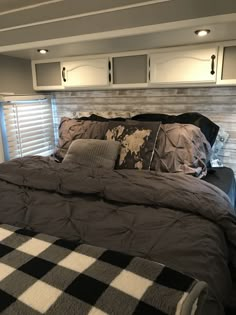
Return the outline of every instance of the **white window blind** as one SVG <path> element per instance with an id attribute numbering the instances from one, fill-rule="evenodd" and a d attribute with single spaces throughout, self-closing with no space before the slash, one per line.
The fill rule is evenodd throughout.
<path id="1" fill-rule="evenodd" d="M 42 99 L 38 100 L 11 101 L 2 104 L 4 131 L 4 138 L 3 136 L 6 159 L 10 159 L 27 155 L 41 155 L 46 156 L 52 154 L 54 147 L 54 133 L 52 109 L 50 100 L 46 99 Z"/>

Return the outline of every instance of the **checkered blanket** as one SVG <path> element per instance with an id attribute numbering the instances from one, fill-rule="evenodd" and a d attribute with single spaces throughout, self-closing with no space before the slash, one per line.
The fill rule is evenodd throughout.
<path id="1" fill-rule="evenodd" d="M 93 315 L 100 315 L 109 314 L 116 315 L 141 314 L 145 315 L 178 314 L 191 314 L 192 309 L 196 302 L 200 305 L 206 290 L 206 284 L 171 269 L 161 264 L 140 258 L 93 246 L 71 242 L 54 237 L 7 225 L 0 225 L 0 313 L 10 315 L 26 315 L 47 314 L 62 315 L 71 314 L 82 315 L 86 314 Z"/>

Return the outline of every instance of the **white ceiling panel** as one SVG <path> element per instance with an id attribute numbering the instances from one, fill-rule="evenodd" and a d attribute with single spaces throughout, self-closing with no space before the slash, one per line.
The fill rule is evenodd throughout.
<path id="1" fill-rule="evenodd" d="M 31 43 L 46 41 L 52 41 L 56 39 L 59 44 L 61 39 L 65 38 L 83 36 L 94 34 L 105 33 L 123 30 L 123 31 L 132 29 L 158 25 L 161 27 L 165 24 L 191 20 L 206 17 L 210 19 L 215 16 L 219 17 L 218 20 L 221 19 L 222 14 L 229 15 L 231 9 L 236 10 L 236 1 L 233 9 L 229 4 L 222 8 L 221 4 L 215 5 L 212 10 L 212 0 L 198 0 L 198 7 L 193 0 L 177 0 L 159 3 L 151 1 L 147 1 L 144 3 L 153 3 L 148 5 L 109 11 L 100 11 L 95 14 L 81 16 L 76 15 L 62 19 L 50 20 L 42 22 L 36 22 L 25 25 L 21 24 L 17 26 L 17 19 L 14 18 L 15 28 L 4 28 L 4 15 L 0 19 L 0 52 L 5 52 L 10 45 L 17 49 L 16 45 L 28 45 Z M 23 20 L 27 20 L 31 15 L 26 10 L 22 12 L 25 16 Z M 58 3 L 58 5 L 53 4 L 56 8 L 62 3 L 72 2 L 75 0 L 68 0 Z M 178 7 L 178 3 L 184 5 L 184 11 Z M 99 0 L 101 3 L 106 1 Z M 189 4 L 193 1 L 193 5 Z"/>
<path id="2" fill-rule="evenodd" d="M 46 23 L 52 23 L 69 19 L 79 18 L 83 18 L 84 16 L 95 15 L 105 12 L 110 12 L 114 11 L 125 10 L 131 7 L 132 8 L 145 6 L 149 6 L 155 4 L 161 5 L 164 1 L 164 3 L 174 1 L 172 0 L 152 0 L 148 1 L 138 0 L 101 0 L 97 1 L 91 0 L 82 1 L 74 0 L 52 0 L 40 4 L 36 4 L 31 6 L 25 7 L 24 10 L 13 11 L 8 14 L 0 14 L 0 31 L 2 31 L 17 28 L 24 28 L 28 26 L 34 25 L 38 25 Z"/>
<path id="3" fill-rule="evenodd" d="M 18 57 L 33 59 L 46 58 L 36 54 L 37 48 L 49 48 L 50 54 L 46 57 L 51 58 L 78 55 L 93 54 L 148 49 L 169 46 L 174 46 L 192 44 L 199 42 L 223 41 L 236 39 L 236 0 L 215 0 L 213 5 L 211 0 L 85 0 L 0 0 L 0 53 L 6 54 Z M 193 32 L 198 27 L 206 27 L 212 30 L 211 34 L 205 39 L 198 40 Z"/>
<path id="4" fill-rule="evenodd" d="M 115 53 L 137 50 L 153 49 L 158 48 L 185 45 L 192 45 L 197 44 L 231 40 L 236 39 L 235 29 L 236 31 L 236 21 L 231 23 L 207 24 L 200 24 L 193 27 L 172 30 L 139 35 L 127 36 L 114 38 L 100 39 L 89 41 L 80 41 L 76 43 L 72 43 L 43 47 L 37 47 L 39 48 L 47 48 L 50 52 L 46 55 L 42 55 L 37 52 L 37 48 L 31 49 L 26 49 L 5 53 L 10 56 L 28 59 L 42 59 L 78 56 L 83 55 Z M 199 38 L 195 35 L 194 31 L 200 28 L 206 28 L 211 30 L 211 33 L 206 37 Z"/>
<path id="5" fill-rule="evenodd" d="M 13 13 L 17 11 L 23 10 L 28 8 L 37 7 L 41 5 L 46 5 L 54 2 L 65 1 L 63 0 L 0 0 L 0 14 L 8 14 Z"/>

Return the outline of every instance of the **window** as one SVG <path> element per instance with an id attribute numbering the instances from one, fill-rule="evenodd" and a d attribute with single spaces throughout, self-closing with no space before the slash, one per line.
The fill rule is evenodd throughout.
<path id="1" fill-rule="evenodd" d="M 24 97 L 21 99 L 3 101 L 1 109 L 2 113 L 1 117 L 2 133 L 5 157 L 6 160 L 27 155 L 40 155 L 45 156 L 50 155 L 53 151 L 55 142 L 53 122 L 53 113 L 50 99 L 44 97 L 39 99 Z"/>

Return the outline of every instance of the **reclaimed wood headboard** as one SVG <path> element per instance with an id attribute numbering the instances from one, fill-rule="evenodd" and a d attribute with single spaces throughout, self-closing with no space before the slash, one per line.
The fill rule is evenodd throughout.
<path id="1" fill-rule="evenodd" d="M 225 129 L 230 135 L 230 136 L 221 155 L 225 166 L 232 167 L 236 176 L 236 87 L 204 87 L 199 88 L 169 88 L 137 89 L 103 90 L 70 91 L 56 92 L 53 94 L 56 100 L 58 117 L 66 116 L 73 117 L 77 111 L 110 111 L 147 112 L 173 114 L 178 114 L 186 112 L 200 112 Z"/>

